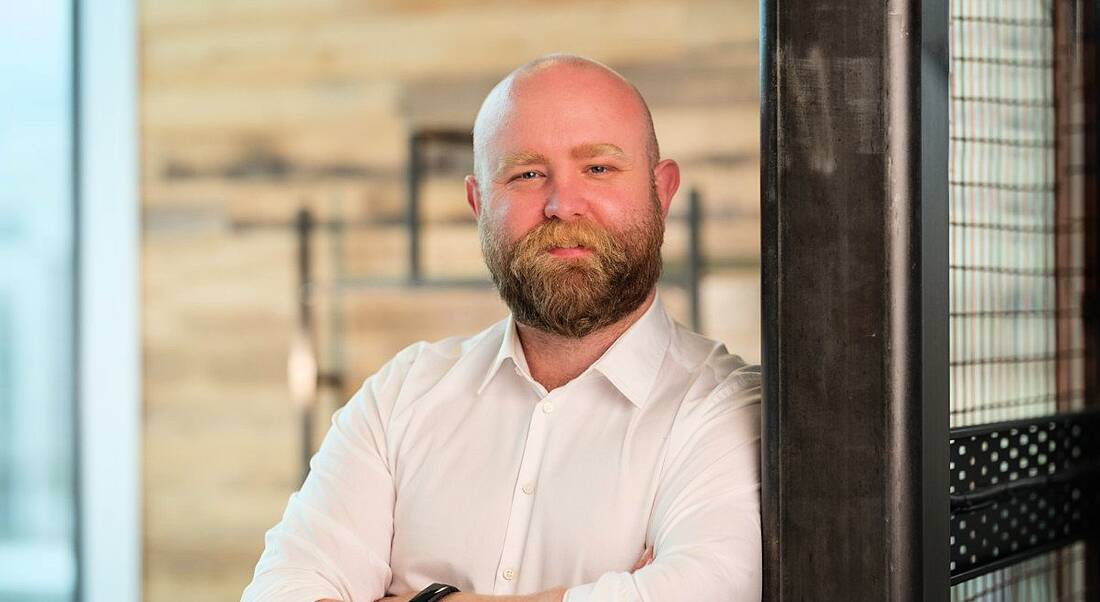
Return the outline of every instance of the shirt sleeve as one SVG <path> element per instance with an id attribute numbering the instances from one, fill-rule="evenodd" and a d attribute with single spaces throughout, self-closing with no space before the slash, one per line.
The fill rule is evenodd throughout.
<path id="1" fill-rule="evenodd" d="M 265 534 L 265 548 L 255 569 L 252 581 L 243 592 L 242 602 L 304 602 L 328 598 L 372 602 L 383 597 L 393 578 L 389 562 L 393 532 L 394 482 L 388 462 L 385 420 L 408 367 L 408 354 L 402 353 L 365 381 L 348 403 L 333 414 L 331 425 L 317 453 L 311 458 L 309 474 L 299 491 L 292 494 L 281 520 Z"/>
<path id="2" fill-rule="evenodd" d="M 759 487 L 760 391 L 759 366 L 750 366 L 740 370 L 709 396 L 688 408 L 674 431 L 683 443 L 673 448 L 659 485 L 650 526 L 653 535 L 654 557 L 650 564 L 634 572 L 607 572 L 595 581 L 568 589 L 562 602 L 663 602 L 686 599 L 737 602 L 761 600 L 761 543 Z"/>

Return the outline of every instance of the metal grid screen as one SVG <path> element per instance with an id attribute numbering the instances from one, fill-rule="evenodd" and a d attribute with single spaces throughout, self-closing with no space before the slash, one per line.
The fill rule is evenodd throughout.
<path id="1" fill-rule="evenodd" d="M 1085 21 L 1082 0 L 951 0 L 950 231 L 951 428 L 992 423 L 1083 409 L 1085 402 L 1085 348 L 1081 298 L 1084 285 L 1085 213 L 1086 183 L 1092 176 L 1086 166 L 1083 50 L 1081 24 Z M 1084 600 L 1084 548 L 1079 544 L 953 586 L 952 600 Z"/>

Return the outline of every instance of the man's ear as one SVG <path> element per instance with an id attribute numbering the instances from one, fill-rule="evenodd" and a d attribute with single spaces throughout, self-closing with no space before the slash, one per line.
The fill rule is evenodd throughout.
<path id="1" fill-rule="evenodd" d="M 654 179 L 657 195 L 662 208 L 662 217 L 667 218 L 670 204 L 680 184 L 680 172 L 678 164 L 673 159 L 663 159 L 654 168 Z"/>
<path id="2" fill-rule="evenodd" d="M 481 196 L 479 186 L 475 176 L 468 174 L 465 178 L 465 186 L 467 201 L 473 211 L 475 218 L 478 218 L 481 210 Z"/>

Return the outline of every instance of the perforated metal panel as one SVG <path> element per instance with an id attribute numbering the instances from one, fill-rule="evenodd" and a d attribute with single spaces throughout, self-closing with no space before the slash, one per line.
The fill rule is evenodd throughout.
<path id="1" fill-rule="evenodd" d="M 1100 512 L 1097 483 L 1099 466 L 1094 458 L 1100 443 L 1100 417 L 1096 414 L 1073 414 L 1026 422 L 1017 422 L 955 430 L 951 442 L 951 568 L 953 581 L 957 582 L 1063 545 L 1096 528 L 1096 517 Z"/>

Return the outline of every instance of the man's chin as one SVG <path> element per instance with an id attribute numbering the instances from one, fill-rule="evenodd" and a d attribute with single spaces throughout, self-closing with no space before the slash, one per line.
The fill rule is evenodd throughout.
<path id="1" fill-rule="evenodd" d="M 607 288 L 601 284 L 602 279 L 594 276 L 591 268 L 580 260 L 574 260 L 566 269 L 554 270 L 554 273 L 546 275 L 542 278 L 542 286 L 538 287 L 548 294 L 562 296 L 567 296 L 571 298 L 590 297 L 600 289 Z"/>

